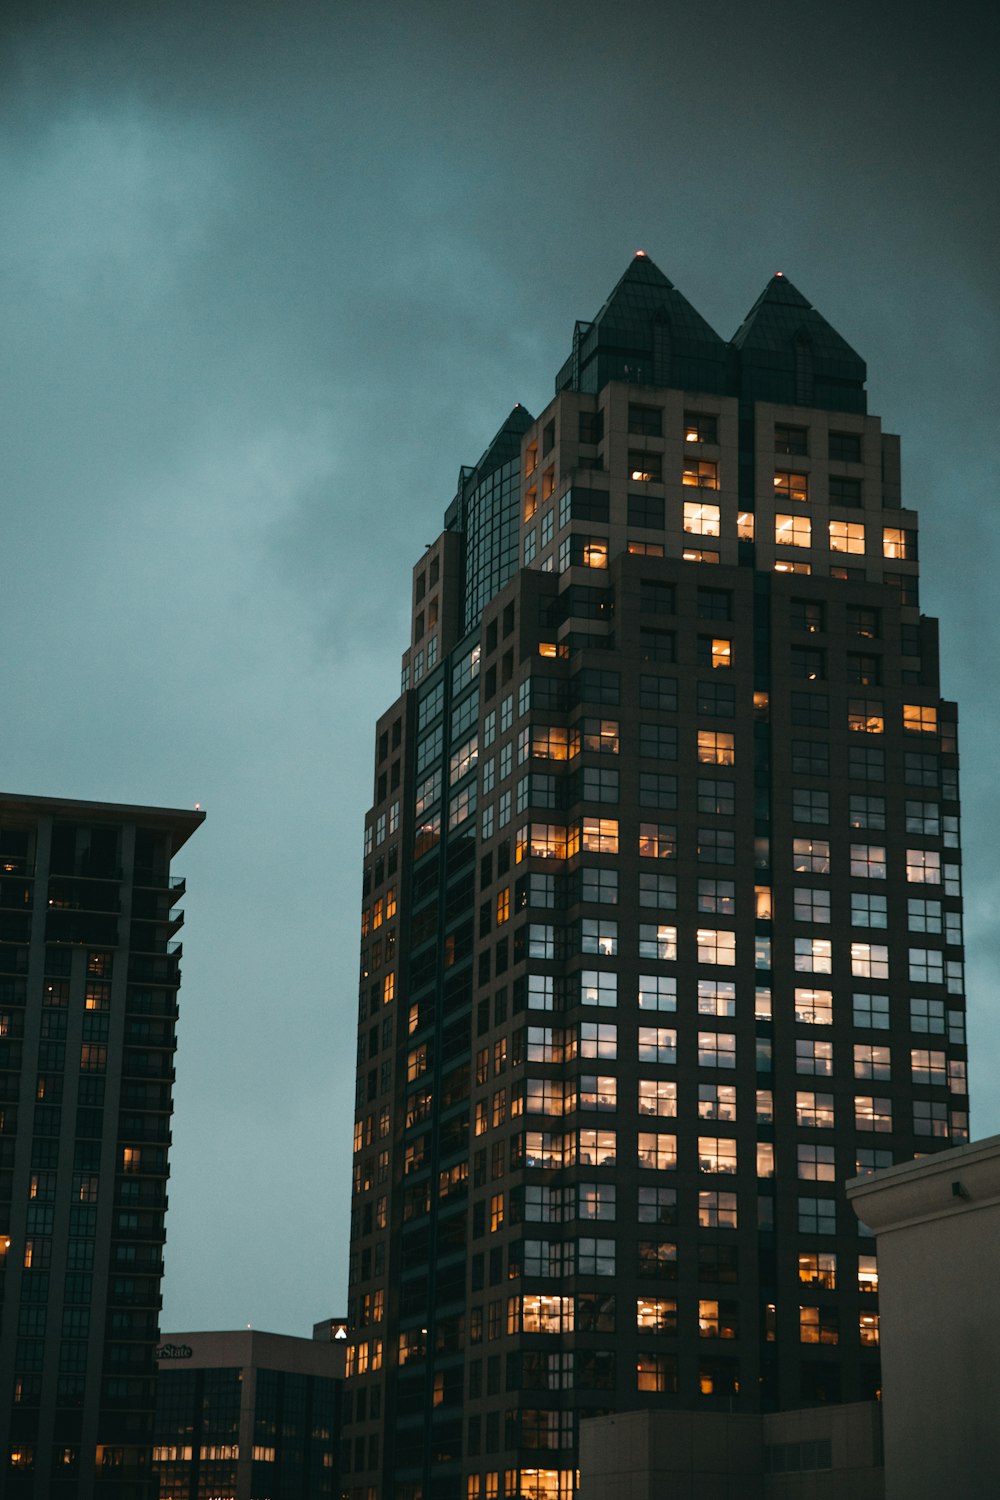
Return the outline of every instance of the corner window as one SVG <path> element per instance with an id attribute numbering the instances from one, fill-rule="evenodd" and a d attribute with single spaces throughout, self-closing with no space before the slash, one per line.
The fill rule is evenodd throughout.
<path id="1" fill-rule="evenodd" d="M 779 501 L 804 502 L 808 500 L 808 475 L 799 472 L 776 471 L 773 478 L 773 487 L 775 498 Z"/>

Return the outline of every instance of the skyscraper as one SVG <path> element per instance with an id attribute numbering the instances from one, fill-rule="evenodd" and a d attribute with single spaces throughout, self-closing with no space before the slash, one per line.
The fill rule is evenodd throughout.
<path id="1" fill-rule="evenodd" d="M 170 872 L 170 859 L 202 822 L 204 813 L 0 794 L 0 1465 L 0 1490 L 10 1500 L 146 1500 L 150 1494 L 156 1365 L 178 985 L 184 880 Z"/>
<path id="2" fill-rule="evenodd" d="M 345 1485 L 353 1500 L 474 1500 L 572 1495 L 580 1414 L 654 1406 L 755 1411 L 861 1399 L 879 1390 L 877 1261 L 839 1186 L 852 1175 L 967 1138 L 955 705 L 939 698 L 937 624 L 918 612 L 917 516 L 901 503 L 899 445 L 867 411 L 864 362 L 782 274 L 772 278 L 730 343 L 722 340 L 646 255 L 637 255 L 594 320 L 578 324 L 551 403 L 536 420 L 516 406 L 477 466 L 462 469 L 443 532 L 414 568 L 412 642 L 403 657 L 402 693 L 377 723 L 373 807 L 366 817 L 351 1256 Z"/>

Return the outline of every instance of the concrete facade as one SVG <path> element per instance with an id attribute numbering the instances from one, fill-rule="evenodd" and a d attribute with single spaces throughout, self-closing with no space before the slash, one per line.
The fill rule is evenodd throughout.
<path id="1" fill-rule="evenodd" d="M 1000 1424 L 997 1420 L 996 1394 L 1000 1384 L 1000 1297 L 996 1291 L 997 1248 L 1000 1243 L 1000 1135 L 930 1157 L 901 1164 L 851 1182 L 846 1191 L 859 1218 L 876 1232 L 880 1273 L 880 1302 L 887 1486 L 885 1500 L 930 1500 L 948 1494 L 961 1498 L 996 1494 L 1000 1469 Z"/>
<path id="2" fill-rule="evenodd" d="M 865 1402 L 762 1415 L 713 1412 L 639 1411 L 586 1420 L 580 1428 L 580 1500 L 884 1500 L 879 1405 Z"/>

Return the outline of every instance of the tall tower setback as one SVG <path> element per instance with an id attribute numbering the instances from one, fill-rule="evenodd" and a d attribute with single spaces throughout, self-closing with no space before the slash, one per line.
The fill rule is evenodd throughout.
<path id="1" fill-rule="evenodd" d="M 158 1491 L 151 1466 L 175 1038 L 180 973 L 183 879 L 170 871 L 171 859 L 203 822 L 204 812 L 0 794 L 0 1493 L 12 1500 L 146 1500 Z"/>
<path id="2" fill-rule="evenodd" d="M 517 406 L 477 467 L 463 470 L 444 530 L 413 570 L 413 631 L 399 697 L 377 723 L 373 805 L 365 829 L 344 1483 L 353 1500 L 564 1500 L 575 1492 L 579 1416 L 649 1407 L 759 1411 L 864 1399 L 879 1391 L 877 1260 L 840 1188 L 845 1178 L 967 1140 L 956 707 L 939 696 L 937 624 L 918 612 L 917 514 L 901 507 L 898 443 L 866 409 L 864 362 L 783 275 L 775 275 L 727 345 L 646 256 L 638 254 L 592 323 L 578 323 L 551 403 L 536 420 Z"/>

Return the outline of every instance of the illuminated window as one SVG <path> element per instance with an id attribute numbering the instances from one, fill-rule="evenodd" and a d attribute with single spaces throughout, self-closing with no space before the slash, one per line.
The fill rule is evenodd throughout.
<path id="1" fill-rule="evenodd" d="M 704 1119 L 713 1119 L 733 1122 L 736 1118 L 736 1086 L 731 1084 L 702 1083 L 698 1084 L 698 1117 Z"/>
<path id="2" fill-rule="evenodd" d="M 858 1258 L 858 1288 L 860 1292 L 868 1292 L 875 1293 L 878 1289 L 878 1278 L 877 1257 L 873 1254 L 860 1254 Z"/>
<path id="3" fill-rule="evenodd" d="M 649 1132 L 639 1132 L 637 1140 L 637 1161 L 640 1168 L 653 1169 L 662 1171 L 675 1169 L 677 1164 L 676 1151 L 676 1135 Z"/>
<path id="4" fill-rule="evenodd" d="M 796 1092 L 796 1122 L 799 1126 L 818 1128 L 832 1128 L 834 1124 L 834 1098 L 832 1094 L 807 1092 Z"/>
<path id="5" fill-rule="evenodd" d="M 677 1388 L 676 1356 L 671 1355 L 657 1354 L 638 1357 L 636 1365 L 636 1387 L 638 1391 L 662 1393 L 675 1393 Z"/>
<path id="6" fill-rule="evenodd" d="M 887 945 L 858 942 L 851 942 L 851 970 L 854 977 L 877 978 L 888 978 L 889 972 L 888 949 Z"/>
<path id="7" fill-rule="evenodd" d="M 682 482 L 684 486 L 706 488 L 714 490 L 719 490 L 718 465 L 715 461 L 687 457 L 683 459 Z"/>
<path id="8" fill-rule="evenodd" d="M 698 762 L 725 765 L 733 765 L 735 761 L 735 737 L 733 733 L 710 730 L 698 730 Z"/>
<path id="9" fill-rule="evenodd" d="M 830 845 L 828 840 L 798 838 L 793 840 L 793 867 L 796 872 L 830 874 Z"/>
<path id="10" fill-rule="evenodd" d="M 671 1080 L 662 1080 L 640 1079 L 638 1083 L 638 1112 L 642 1115 L 653 1115 L 665 1117 L 675 1117 L 677 1112 L 677 1083 Z"/>
<path id="11" fill-rule="evenodd" d="M 731 639 L 715 637 L 698 637 L 698 644 L 699 662 L 709 666 L 713 669 L 722 669 L 731 667 L 733 663 L 733 647 Z"/>
<path id="12" fill-rule="evenodd" d="M 712 1191 L 698 1191 L 698 1218 L 699 1228 L 737 1228 L 737 1195 L 732 1192 Z"/>
<path id="13" fill-rule="evenodd" d="M 634 482 L 662 482 L 662 454 L 648 452 L 630 451 L 628 457 L 628 471 L 630 479 Z"/>
<path id="14" fill-rule="evenodd" d="M 737 534 L 738 540 L 743 541 L 753 542 L 755 535 L 755 518 L 753 512 L 738 512 L 737 521 Z"/>
<path id="15" fill-rule="evenodd" d="M 614 819 L 583 818 L 580 847 L 586 852 L 618 854 L 618 821 Z"/>
<path id="16" fill-rule="evenodd" d="M 883 555 L 887 558 L 906 560 L 915 560 L 917 556 L 917 533 L 914 529 L 883 527 Z"/>
<path id="17" fill-rule="evenodd" d="M 794 967 L 798 972 L 832 973 L 832 940 L 825 938 L 797 937 L 794 940 Z"/>
<path id="18" fill-rule="evenodd" d="M 798 1259 L 798 1276 L 801 1283 L 818 1286 L 833 1291 L 836 1286 L 836 1254 L 832 1252 L 813 1252 L 799 1252 Z"/>
<path id="19" fill-rule="evenodd" d="M 801 1074 L 811 1074 L 819 1076 L 831 1076 L 833 1069 L 833 1043 L 828 1041 L 815 1041 L 798 1039 L 795 1044 L 796 1058 L 796 1071 Z"/>
<path id="20" fill-rule="evenodd" d="M 776 471 L 773 480 L 773 490 L 776 499 L 780 501 L 805 502 L 808 498 L 808 478 L 806 474 L 798 472 Z"/>
<path id="21" fill-rule="evenodd" d="M 911 1049 L 911 1072 L 913 1083 L 934 1084 L 944 1087 L 948 1082 L 945 1051 L 926 1049 Z"/>
<path id="22" fill-rule="evenodd" d="M 698 1158 L 699 1170 L 703 1172 L 729 1175 L 737 1173 L 737 1143 L 733 1138 L 700 1137 L 698 1139 Z"/>
<path id="23" fill-rule="evenodd" d="M 736 936 L 734 932 L 718 930 L 698 929 L 696 933 L 698 962 L 708 964 L 714 964 L 730 966 L 736 964 Z"/>
<path id="24" fill-rule="evenodd" d="M 640 823 L 639 832 L 639 853 L 641 857 L 662 859 L 675 857 L 677 850 L 676 827 L 653 823 Z"/>
<path id="25" fill-rule="evenodd" d="M 736 1034 L 722 1033 L 711 1031 L 698 1031 L 698 1066 L 723 1069 L 734 1069 L 736 1065 Z"/>
<path id="26" fill-rule="evenodd" d="M 886 879 L 886 852 L 885 847 L 853 843 L 850 847 L 850 874 L 855 877 L 875 879 Z"/>
<path id="27" fill-rule="evenodd" d="M 805 988 L 796 988 L 794 992 L 794 1013 L 796 1021 L 802 1024 L 832 1025 L 832 991 L 828 990 Z"/>
<path id="28" fill-rule="evenodd" d="M 839 1342 L 838 1317 L 836 1308 L 800 1306 L 800 1342 L 805 1343 L 834 1345 Z"/>
<path id="29" fill-rule="evenodd" d="M 640 1062 L 676 1064 L 676 1030 L 665 1028 L 640 1026 L 638 1033 L 638 1058 Z"/>
<path id="30" fill-rule="evenodd" d="M 640 1009 L 659 1011 L 676 1011 L 677 1003 L 677 982 L 675 976 L 639 975 L 638 1002 Z"/>
<path id="31" fill-rule="evenodd" d="M 691 412 L 685 412 L 683 418 L 684 442 L 689 443 L 699 443 L 716 444 L 718 440 L 718 419 L 716 415 L 703 414 Z"/>
<path id="32" fill-rule="evenodd" d="M 794 514 L 775 514 L 775 544 L 805 547 L 811 546 L 811 522 L 808 516 Z"/>
<path id="33" fill-rule="evenodd" d="M 879 1345 L 879 1314 L 875 1312 L 861 1312 L 859 1316 L 859 1338 L 862 1346 L 873 1347 Z"/>
<path id="34" fill-rule="evenodd" d="M 636 1304 L 636 1325 L 639 1330 L 660 1333 L 677 1334 L 677 1302 L 673 1299 L 638 1297 Z"/>
<path id="35" fill-rule="evenodd" d="M 888 1047 L 877 1047 L 870 1043 L 855 1043 L 855 1079 L 892 1079 L 892 1054 Z"/>
<path id="36" fill-rule="evenodd" d="M 798 1178 L 808 1180 L 834 1181 L 836 1176 L 835 1169 L 835 1152 L 832 1146 L 809 1143 L 798 1145 L 797 1152 Z"/>
<path id="37" fill-rule="evenodd" d="M 941 855 L 935 851 L 919 849 L 906 849 L 906 877 L 908 882 L 939 884 L 941 880 Z"/>
<path id="38" fill-rule="evenodd" d="M 133 1146 L 125 1146 L 122 1150 L 122 1173 L 139 1173 L 142 1169 L 142 1155 L 141 1148 Z"/>
<path id="39" fill-rule="evenodd" d="M 721 532 L 721 509 L 718 505 L 695 502 L 684 502 L 683 528 L 686 533 L 718 537 Z"/>
<path id="40" fill-rule="evenodd" d="M 883 734 L 885 726 L 883 704 L 869 700 L 852 699 L 848 701 L 848 729 L 853 732 L 874 733 Z"/>
<path id="41" fill-rule="evenodd" d="M 863 554 L 865 550 L 865 531 L 864 524 L 833 520 L 829 521 L 829 542 L 831 551 L 836 552 Z"/>
<path id="42" fill-rule="evenodd" d="M 874 1132 L 889 1133 L 892 1129 L 892 1116 L 891 1101 L 886 1097 L 854 1096 L 856 1129 Z"/>
<path id="43" fill-rule="evenodd" d="M 903 708 L 903 723 L 904 731 L 908 733 L 937 734 L 938 727 L 937 710 L 933 707 L 905 704 Z"/>
<path id="44" fill-rule="evenodd" d="M 733 1302 L 702 1299 L 699 1303 L 699 1333 L 701 1338 L 714 1338 L 735 1339 L 738 1333 L 738 1304 Z"/>

